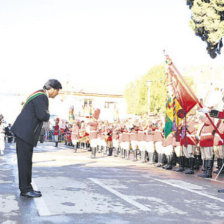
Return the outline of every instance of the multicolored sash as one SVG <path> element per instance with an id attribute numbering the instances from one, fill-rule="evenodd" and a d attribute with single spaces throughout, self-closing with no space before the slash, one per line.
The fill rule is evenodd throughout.
<path id="1" fill-rule="evenodd" d="M 32 100 L 38 96 L 42 95 L 46 95 L 47 97 L 47 94 L 43 91 L 45 90 L 39 90 L 35 92 L 30 95 L 27 99 L 23 106 L 22 111 L 28 103 Z"/>

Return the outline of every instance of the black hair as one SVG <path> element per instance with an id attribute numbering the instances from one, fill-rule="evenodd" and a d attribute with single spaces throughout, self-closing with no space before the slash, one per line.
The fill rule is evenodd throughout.
<path id="1" fill-rule="evenodd" d="M 56 89 L 62 89 L 62 85 L 61 84 L 58 80 L 54 79 L 51 79 L 47 81 L 43 87 L 43 89 L 48 90 L 51 88 Z"/>

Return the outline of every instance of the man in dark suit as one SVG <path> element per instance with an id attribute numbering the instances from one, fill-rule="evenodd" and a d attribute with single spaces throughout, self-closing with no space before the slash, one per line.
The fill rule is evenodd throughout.
<path id="1" fill-rule="evenodd" d="M 11 143 L 13 139 L 13 136 L 11 130 L 11 124 L 9 124 L 5 129 L 5 135 L 7 136 L 8 142 L 9 143 Z"/>
<path id="2" fill-rule="evenodd" d="M 50 117 L 48 110 L 48 98 L 55 98 L 59 94 L 59 90 L 63 88 L 59 81 L 54 79 L 50 79 L 44 86 L 42 90 L 37 91 L 30 95 L 25 103 L 24 102 L 23 108 L 12 127 L 12 131 L 16 137 L 16 147 L 18 167 L 19 179 L 19 188 L 21 192 L 21 196 L 32 198 L 37 197 L 42 197 L 41 192 L 33 190 L 31 183 L 32 179 L 32 161 L 33 149 L 37 144 L 42 126 L 44 121 L 48 121 Z"/>

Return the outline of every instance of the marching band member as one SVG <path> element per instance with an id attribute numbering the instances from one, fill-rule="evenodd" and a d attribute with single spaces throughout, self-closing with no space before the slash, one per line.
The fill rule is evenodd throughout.
<path id="1" fill-rule="evenodd" d="M 219 172 L 221 169 L 223 164 L 224 156 L 224 147 L 222 138 L 216 133 L 215 132 L 214 141 L 214 150 L 215 156 L 217 159 L 217 167 L 218 169 L 213 173 L 219 173 Z M 219 120 L 217 124 L 217 127 L 220 133 L 224 136 L 224 122 L 223 120 Z M 221 173 L 224 173 L 224 170 L 222 170 Z"/>
<path id="2" fill-rule="evenodd" d="M 90 126 L 89 138 L 90 142 L 90 146 L 92 150 L 91 158 L 95 158 L 96 156 L 97 145 L 98 143 L 97 139 L 98 135 L 97 137 L 98 125 L 98 121 L 97 121 L 99 117 L 100 113 L 100 109 L 96 109 L 93 114 L 93 116 L 90 122 L 88 122 L 89 128 Z"/>
<path id="3" fill-rule="evenodd" d="M 79 129 L 78 122 L 76 121 L 74 121 L 72 126 L 72 130 L 71 137 L 72 143 L 74 146 L 74 152 L 77 152 L 78 145 L 79 135 Z"/>
<path id="4" fill-rule="evenodd" d="M 79 136 L 80 148 L 83 149 L 84 147 L 84 145 L 86 141 L 86 134 L 87 136 L 86 132 L 87 134 L 86 129 L 86 124 L 82 119 L 79 132 Z"/>
<path id="5" fill-rule="evenodd" d="M 179 132 L 178 131 L 175 133 L 173 133 L 172 140 L 172 148 L 170 144 L 170 146 L 168 146 L 166 154 L 167 158 L 167 165 L 163 167 L 163 168 L 167 170 L 171 170 L 176 164 L 176 150 L 178 154 L 178 151 L 179 153 L 180 147 L 179 137 L 178 134 Z M 171 139 L 170 140 L 171 142 Z"/>
<path id="6" fill-rule="evenodd" d="M 126 125 L 125 125 L 120 135 L 121 144 L 120 142 L 120 144 L 122 152 L 121 154 L 122 158 L 125 158 L 126 157 L 126 153 L 130 150 L 130 136 L 127 128 Z"/>
<path id="7" fill-rule="evenodd" d="M 130 155 L 132 148 L 131 142 L 131 138 L 133 126 L 131 122 L 131 120 L 127 120 L 126 126 L 128 135 L 129 142 L 129 146 L 126 146 L 125 155 L 126 159 L 128 160 L 130 159 Z"/>
<path id="8" fill-rule="evenodd" d="M 201 119 L 204 123 L 200 131 L 200 143 L 202 154 L 204 153 L 205 158 L 204 163 L 204 171 L 205 172 L 198 176 L 205 178 L 211 178 L 212 176 L 212 172 L 214 160 L 214 136 L 215 132 L 214 128 L 207 117 L 205 117 Z M 206 104 L 207 108 L 203 108 L 202 107 L 201 112 L 206 113 L 210 112 L 209 113 L 212 118 L 213 124 L 215 122 L 214 118 L 218 118 L 222 119 L 223 113 L 224 112 L 219 112 L 218 110 L 214 110 L 214 107 L 218 109 L 223 108 L 222 95 L 222 94 L 219 90 L 217 83 L 215 87 L 215 88 L 208 96 Z"/>
<path id="9" fill-rule="evenodd" d="M 59 135 L 59 118 L 57 118 L 56 121 L 56 123 L 54 127 L 54 135 L 55 143 L 55 147 L 58 147 Z"/>
<path id="10" fill-rule="evenodd" d="M 70 124 L 69 123 L 67 137 L 69 147 L 70 146 L 74 146 L 72 142 L 71 136 L 72 130 L 72 125 Z"/>
<path id="11" fill-rule="evenodd" d="M 99 131 L 101 145 L 102 151 L 104 154 L 107 154 L 107 148 L 106 150 L 107 147 L 105 139 L 105 128 L 106 130 L 104 122 L 101 126 L 100 133 Z"/>
<path id="12" fill-rule="evenodd" d="M 149 124 L 146 132 L 144 138 L 145 143 L 146 141 L 146 150 L 148 154 L 149 162 L 149 164 L 153 164 L 155 162 L 154 158 L 155 150 L 154 133 L 155 129 L 153 126 L 154 124 L 149 122 Z"/>
<path id="13" fill-rule="evenodd" d="M 119 138 L 120 152 L 120 157 L 123 158 L 124 158 L 124 154 L 123 141 L 123 136 L 124 128 L 124 124 L 122 121 L 121 126 L 120 133 L 119 134 Z"/>
<path id="14" fill-rule="evenodd" d="M 214 128 L 211 124 L 207 117 L 201 117 L 201 121 L 203 122 L 200 129 L 198 130 L 200 139 L 199 141 L 202 157 L 204 160 L 204 170 L 202 174 L 198 175 L 199 177 L 206 178 L 211 178 L 212 176 L 212 172 L 214 160 L 214 147 L 213 149 L 214 141 Z"/>
<path id="15" fill-rule="evenodd" d="M 210 116 L 215 118 L 224 119 L 224 110 L 222 111 L 221 111 L 214 109 L 211 110 L 207 109 L 209 110 L 205 112 L 209 112 Z M 222 141 L 222 149 L 220 146 L 221 150 L 220 148 L 221 153 L 219 154 L 222 154 L 221 158 L 218 159 L 224 158 L 223 157 L 223 146 L 224 148 L 223 144 L 224 136 L 222 136 L 222 139 L 216 139 L 217 142 L 217 140 L 221 143 Z M 223 166 L 223 164 L 221 167 L 221 161 L 219 161 L 221 160 L 217 161 L 218 165 L 218 169 L 220 170 Z M 224 189 L 221 189 L 217 191 L 220 193 L 224 193 Z M 221 125 L 221 134 L 223 134 L 222 131 L 223 126 L 222 128 L 223 122 Z"/>
<path id="16" fill-rule="evenodd" d="M 107 127 L 106 133 L 105 137 L 106 136 L 105 140 L 106 140 L 108 151 L 108 156 L 112 156 L 113 152 L 113 148 L 112 135 L 113 131 L 112 133 L 112 128 L 111 127 Z"/>
<path id="17" fill-rule="evenodd" d="M 138 143 L 138 132 L 139 128 L 138 128 L 137 124 L 134 124 L 134 125 L 130 133 L 130 138 L 132 150 L 134 154 L 134 159 L 132 160 L 137 161 L 137 157 Z"/>
<path id="18" fill-rule="evenodd" d="M 140 150 L 141 160 L 141 162 L 145 162 L 146 160 L 146 152 L 144 146 L 144 142 L 145 138 L 144 140 L 145 136 L 144 138 L 145 135 L 143 127 L 143 125 L 141 125 L 138 131 L 137 137 L 139 150 Z"/>
<path id="19" fill-rule="evenodd" d="M 183 147 L 183 154 L 185 157 L 189 162 L 189 167 L 185 172 L 185 174 L 194 174 L 195 157 L 194 157 L 196 145 L 197 145 L 196 134 L 196 127 L 195 129 L 196 124 L 191 115 L 189 122 L 186 125 L 185 121 L 182 127 L 182 130 L 180 142 L 182 147 Z"/>
<path id="20" fill-rule="evenodd" d="M 158 164 L 156 164 L 157 167 L 161 167 L 163 164 L 163 154 L 164 152 L 162 143 L 163 141 L 164 136 L 163 135 L 163 124 L 161 120 L 158 120 L 157 122 L 157 126 L 158 128 L 154 131 L 153 140 L 153 141 L 155 145 L 155 149 L 158 156 Z"/>
<path id="21" fill-rule="evenodd" d="M 119 134 L 120 130 L 118 126 L 118 123 L 117 126 L 114 126 L 113 131 L 112 137 L 113 145 L 113 146 L 115 150 L 114 156 L 117 157 L 119 152 Z"/>

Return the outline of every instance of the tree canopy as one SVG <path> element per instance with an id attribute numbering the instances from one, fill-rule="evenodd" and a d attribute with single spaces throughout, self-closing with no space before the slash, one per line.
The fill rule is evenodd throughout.
<path id="1" fill-rule="evenodd" d="M 223 45 L 222 40 L 223 35 L 224 37 L 224 1 L 222 0 L 186 0 L 187 4 L 189 7 L 191 11 L 192 16 L 190 22 L 190 24 L 196 35 L 200 37 L 201 39 L 207 43 L 207 48 L 206 48 L 209 55 L 213 58 L 214 58 L 219 54 L 221 53 L 221 49 Z"/>
<path id="2" fill-rule="evenodd" d="M 168 95 L 167 94 L 167 78 L 165 69 L 165 65 L 161 64 L 163 65 L 158 65 L 151 68 L 148 73 L 141 77 L 140 79 L 130 83 L 126 86 L 124 94 L 125 98 L 127 102 L 127 112 L 130 114 L 141 115 L 153 112 L 155 114 L 160 113 L 164 113 L 166 110 L 166 103 Z M 184 78 L 188 84 L 195 91 L 195 87 L 193 77 L 184 76 Z M 151 84 L 149 89 L 148 82 L 152 83 Z M 150 95 L 150 100 L 148 99 L 149 95 Z M 150 90 L 150 94 L 149 93 Z"/>
<path id="3" fill-rule="evenodd" d="M 152 67 L 148 73 L 135 82 L 133 82 L 126 86 L 125 90 L 125 94 L 124 94 L 127 101 L 128 109 L 128 113 L 133 114 L 139 115 L 144 114 L 151 112 L 155 112 L 156 113 L 165 111 L 166 88 L 166 78 L 164 65 L 159 65 Z M 148 95 L 149 97 L 148 91 L 150 91 L 150 101 L 150 106 L 149 102 Z M 147 82 L 149 82 L 149 80 L 151 84 L 150 86 L 150 90 L 149 89 Z M 150 109 L 149 111 L 149 105 Z"/>

